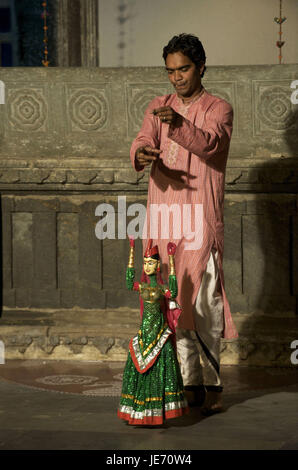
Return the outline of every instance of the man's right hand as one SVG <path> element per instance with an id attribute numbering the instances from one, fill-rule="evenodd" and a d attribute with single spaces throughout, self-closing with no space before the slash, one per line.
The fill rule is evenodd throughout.
<path id="1" fill-rule="evenodd" d="M 135 156 L 137 162 L 138 162 L 140 166 L 144 167 L 148 166 L 159 157 L 159 155 L 162 151 L 163 150 L 155 149 L 149 146 L 144 146 L 146 147 L 141 147 L 137 149 Z"/>

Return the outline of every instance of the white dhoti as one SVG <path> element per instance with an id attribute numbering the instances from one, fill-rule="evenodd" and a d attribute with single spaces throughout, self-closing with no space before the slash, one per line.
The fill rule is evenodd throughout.
<path id="1" fill-rule="evenodd" d="M 217 261 L 218 254 L 216 250 L 212 249 L 210 255 L 202 280 L 195 304 L 194 316 L 196 331 L 178 328 L 176 329 L 177 346 L 184 386 L 205 386 L 206 390 L 222 391 L 222 387 L 219 370 L 220 366 L 220 344 L 224 325 L 223 306 Z"/>

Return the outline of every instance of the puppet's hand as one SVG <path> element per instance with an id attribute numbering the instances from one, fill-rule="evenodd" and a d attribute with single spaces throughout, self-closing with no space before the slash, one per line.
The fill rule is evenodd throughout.
<path id="1" fill-rule="evenodd" d="M 167 249 L 168 255 L 174 255 L 176 252 L 176 248 L 177 248 L 175 243 L 171 242 L 169 242 L 167 246 Z"/>

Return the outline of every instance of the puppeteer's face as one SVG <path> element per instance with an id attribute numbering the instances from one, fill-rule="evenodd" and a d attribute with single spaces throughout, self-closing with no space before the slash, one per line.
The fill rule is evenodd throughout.
<path id="1" fill-rule="evenodd" d="M 196 93 L 201 87 L 201 74 L 204 69 L 204 64 L 202 61 L 200 68 L 197 68 L 190 58 L 186 56 L 181 52 L 176 52 L 174 53 L 169 53 L 166 59 L 166 68 L 168 75 L 170 81 L 176 90 L 179 97 L 184 98 L 189 98 Z"/>
<path id="2" fill-rule="evenodd" d="M 156 273 L 157 268 L 158 264 L 158 260 L 156 260 L 152 258 L 145 258 L 144 256 L 144 271 L 146 275 L 151 275 Z"/>

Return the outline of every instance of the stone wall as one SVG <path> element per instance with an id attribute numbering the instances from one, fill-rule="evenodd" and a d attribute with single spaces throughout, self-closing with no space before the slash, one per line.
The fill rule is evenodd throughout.
<path id="1" fill-rule="evenodd" d="M 100 240 L 95 237 L 95 226 L 99 219 L 95 214 L 96 207 L 103 202 L 114 205 L 117 220 L 118 196 L 126 196 L 127 206 L 133 202 L 146 203 L 148 171 L 140 174 L 133 171 L 128 158 L 130 145 L 140 126 L 145 108 L 152 97 L 172 91 L 164 71 L 159 67 L 122 69 L 78 68 L 14 68 L 0 70 L 0 79 L 5 85 L 5 104 L 0 105 L 0 182 L 2 219 L 3 317 L 9 319 L 10 313 L 24 308 L 33 317 L 38 312 L 85 309 L 114 309 L 120 307 L 137 307 L 137 298 L 125 289 L 124 283 L 129 243 L 125 239 Z M 272 345 L 279 333 L 282 347 L 290 354 L 288 332 L 284 343 L 281 332 L 291 324 L 294 340 L 298 334 L 296 325 L 298 285 L 297 199 L 298 175 L 298 106 L 291 102 L 291 84 L 298 76 L 298 65 L 271 66 L 209 67 L 204 80 L 207 90 L 228 100 L 234 106 L 235 120 L 226 180 L 225 225 L 225 253 L 224 262 L 226 286 L 232 310 L 244 336 L 251 335 L 260 328 Z M 251 342 L 244 342 L 242 354 L 248 355 Z M 136 256 L 140 260 L 141 248 L 138 239 Z"/>

